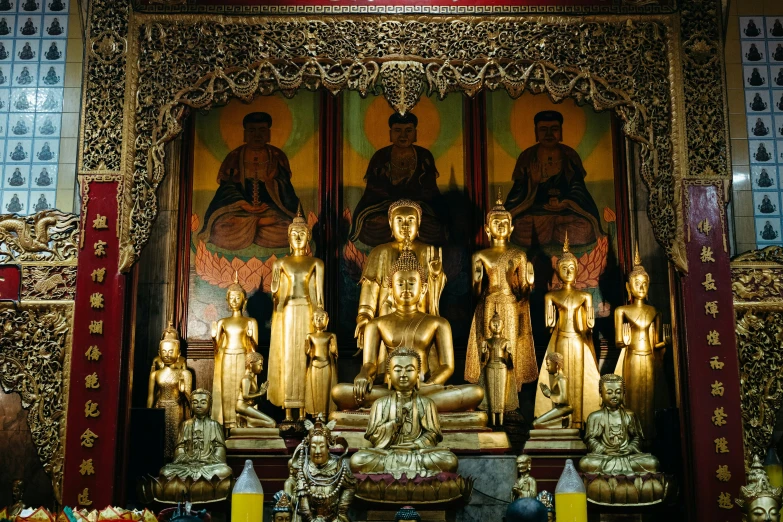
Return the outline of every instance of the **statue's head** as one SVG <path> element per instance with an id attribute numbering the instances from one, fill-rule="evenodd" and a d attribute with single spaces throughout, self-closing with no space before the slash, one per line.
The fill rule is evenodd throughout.
<path id="1" fill-rule="evenodd" d="M 395 522 L 406 521 L 414 521 L 419 522 L 421 521 L 421 517 L 413 506 L 404 506 L 396 513 L 394 518 Z"/>
<path id="2" fill-rule="evenodd" d="M 615 374 L 606 374 L 601 376 L 599 383 L 599 392 L 601 396 L 602 403 L 602 407 L 606 407 L 613 410 L 618 408 L 624 404 L 625 384 L 623 377 Z"/>
<path id="3" fill-rule="evenodd" d="M 578 270 L 578 262 L 576 258 L 569 250 L 567 231 L 566 232 L 563 248 L 563 253 L 558 260 L 557 265 L 558 275 L 563 283 L 573 283 L 576 281 Z"/>
<path id="4" fill-rule="evenodd" d="M 502 192 L 498 188 L 498 195 L 495 205 L 487 214 L 486 218 L 485 231 L 489 239 L 502 240 L 507 240 L 511 235 L 514 229 L 512 222 L 512 216 L 504 206 L 502 200 Z"/>
<path id="5" fill-rule="evenodd" d="M 418 237 L 418 233 L 421 221 L 422 211 L 421 206 L 414 201 L 406 199 L 400 199 L 390 205 L 388 212 L 389 223 L 394 239 L 398 242 L 402 242 L 406 240 L 413 242 Z"/>
<path id="6" fill-rule="evenodd" d="M 302 214 L 301 204 L 296 215 L 288 228 L 288 235 L 290 250 L 293 251 L 307 251 L 309 246 L 309 242 L 311 238 L 311 231 L 307 223 Z"/>
<path id="7" fill-rule="evenodd" d="M 745 522 L 780 522 L 780 507 L 783 495 L 783 488 L 773 488 L 770 483 L 760 459 L 756 454 L 748 477 L 748 485 L 740 488 L 740 496 L 736 501 L 743 514 L 741 519 Z"/>
<path id="8" fill-rule="evenodd" d="M 634 267 L 629 274 L 626 286 L 629 295 L 636 299 L 644 299 L 647 297 L 649 288 L 649 276 L 642 265 L 637 244 L 634 257 Z"/>
<path id="9" fill-rule="evenodd" d="M 546 365 L 548 373 L 552 374 L 556 374 L 559 370 L 563 368 L 564 362 L 564 356 L 560 353 L 552 351 L 549 351 L 546 356 Z"/>
<path id="10" fill-rule="evenodd" d="M 397 391 L 408 392 L 418 388 L 421 368 L 421 361 L 420 356 L 416 351 L 411 348 L 405 347 L 399 347 L 392 352 L 387 363 L 387 373 L 389 386 Z"/>
<path id="11" fill-rule="evenodd" d="M 167 365 L 176 363 L 180 355 L 180 344 L 177 332 L 173 326 L 173 322 L 169 321 L 168 327 L 164 331 L 159 346 L 159 356 L 163 363 Z"/>
<path id="12" fill-rule="evenodd" d="M 198 388 L 191 393 L 191 408 L 196 418 L 205 418 L 211 412 L 212 398 L 211 392 L 202 388 Z"/>
<path id="13" fill-rule="evenodd" d="M 524 454 L 517 456 L 516 462 L 517 468 L 518 473 L 526 473 L 530 471 L 531 467 L 531 456 Z"/>
<path id="14" fill-rule="evenodd" d="M 238 272 L 235 271 L 234 278 L 234 282 L 227 288 L 226 300 L 229 308 L 232 312 L 244 310 L 243 309 L 246 303 L 247 297 L 245 290 L 238 281 Z"/>
<path id="15" fill-rule="evenodd" d="M 502 334 L 504 325 L 501 317 L 496 309 L 493 315 L 490 320 L 489 324 L 489 328 L 493 335 L 494 336 L 498 336 Z"/>
<path id="16" fill-rule="evenodd" d="M 271 136 L 272 116 L 265 112 L 253 112 L 248 114 L 243 118 L 244 138 L 244 142 L 251 148 L 260 148 L 269 143 Z"/>
<path id="17" fill-rule="evenodd" d="M 552 110 L 538 112 L 534 117 L 534 121 L 536 141 L 546 147 L 554 147 L 562 141 L 562 132 L 563 116 L 560 112 Z"/>
<path id="18" fill-rule="evenodd" d="M 245 366 L 246 370 L 250 370 L 256 375 L 260 374 L 263 370 L 264 357 L 260 353 L 253 351 L 246 353 Z"/>
<path id="19" fill-rule="evenodd" d="M 328 313 L 324 309 L 322 305 L 319 305 L 316 309 L 313 314 L 313 324 L 317 331 L 323 331 L 327 328 L 329 320 Z"/>
<path id="20" fill-rule="evenodd" d="M 273 516 L 273 522 L 291 522 L 293 511 L 293 507 L 289 496 L 283 491 L 279 491 L 274 495 L 273 499 L 275 502 L 272 512 Z"/>
<path id="21" fill-rule="evenodd" d="M 386 285 L 391 288 L 394 301 L 397 305 L 413 305 L 418 304 L 420 300 L 425 294 L 427 289 L 428 271 L 426 267 L 420 264 L 416 255 L 411 249 L 410 243 L 406 241 L 401 254 L 391 266 L 386 279 Z"/>
<path id="22" fill-rule="evenodd" d="M 21 501 L 24 493 L 24 484 L 23 480 L 18 479 L 13 481 L 12 486 L 12 498 L 15 503 Z"/>
<path id="23" fill-rule="evenodd" d="M 336 443 L 331 431 L 337 423 L 333 420 L 326 423 L 322 414 L 317 414 L 314 421 L 305 420 L 304 425 L 308 432 L 303 441 L 308 455 L 311 462 L 317 466 L 322 466 L 328 462 L 330 457 L 329 448 Z"/>
<path id="24" fill-rule="evenodd" d="M 403 115 L 396 112 L 389 117 L 388 123 L 390 130 L 390 141 L 394 146 L 401 147 L 411 147 L 417 140 L 417 132 L 418 118 L 413 114 L 409 112 Z"/>

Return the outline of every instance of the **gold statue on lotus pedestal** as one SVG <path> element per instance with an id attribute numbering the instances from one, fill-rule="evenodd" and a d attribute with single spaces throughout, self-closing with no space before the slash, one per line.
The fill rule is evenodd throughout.
<path id="1" fill-rule="evenodd" d="M 748 477 L 748 484 L 740 489 L 740 497 L 735 501 L 742 511 L 742 522 L 780 522 L 780 509 L 783 498 L 783 488 L 772 488 L 759 456 L 755 455 Z"/>

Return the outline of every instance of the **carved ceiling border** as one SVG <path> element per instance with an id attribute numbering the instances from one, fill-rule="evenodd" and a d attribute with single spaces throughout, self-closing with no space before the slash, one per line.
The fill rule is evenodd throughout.
<path id="1" fill-rule="evenodd" d="M 740 366 L 741 400 L 743 415 L 744 441 L 746 465 L 750 465 L 753 455 L 764 455 L 771 442 L 777 415 L 783 401 L 783 248 L 772 246 L 762 250 L 748 252 L 737 257 L 731 262 L 738 354 Z"/>

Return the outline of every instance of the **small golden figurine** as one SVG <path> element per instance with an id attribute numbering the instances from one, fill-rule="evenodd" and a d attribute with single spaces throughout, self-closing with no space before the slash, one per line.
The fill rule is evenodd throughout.
<path id="1" fill-rule="evenodd" d="M 272 403 L 285 409 L 285 422 L 294 422 L 292 410 L 298 410 L 299 419 L 304 419 L 305 399 L 305 376 L 307 368 L 307 335 L 313 331 L 313 305 L 322 302 L 324 277 L 324 261 L 309 255 L 310 229 L 301 214 L 301 207 L 288 230 L 288 238 L 292 254 L 276 261 L 273 267 L 271 288 L 274 309 L 271 330 L 269 361 L 269 385 L 268 398 Z"/>
<path id="2" fill-rule="evenodd" d="M 496 311 L 489 323 L 489 336 L 482 341 L 481 354 L 481 361 L 483 368 L 483 374 L 480 384 L 485 388 L 485 401 L 481 404 L 489 411 L 491 424 L 502 425 L 504 411 L 514 411 L 518 406 L 517 389 L 514 383 L 512 354 L 509 340 L 503 336 L 503 321 Z"/>
<path id="3" fill-rule="evenodd" d="M 548 411 L 533 421 L 532 426 L 535 429 L 568 428 L 569 426 L 573 409 L 569 403 L 567 391 L 567 380 L 563 372 L 563 355 L 556 352 L 549 352 L 546 356 L 546 368 L 549 375 L 549 385 L 541 383 L 540 386 L 541 393 L 552 401 L 552 409 Z"/>
<path id="4" fill-rule="evenodd" d="M 293 514 L 293 507 L 289 496 L 283 490 L 276 492 L 273 498 L 275 503 L 272 512 L 272 522 L 291 522 Z"/>
<path id="5" fill-rule="evenodd" d="M 518 455 L 516 461 L 518 474 L 518 478 L 512 489 L 512 500 L 516 500 L 522 498 L 536 498 L 537 492 L 537 484 L 535 479 L 530 475 L 532 459 L 529 455 Z"/>
<path id="6" fill-rule="evenodd" d="M 346 444 L 343 439 L 339 441 L 344 449 L 342 456 L 333 455 L 329 450 L 339 443 L 332 434 L 334 422 L 325 423 L 323 417 L 318 414 L 314 422 L 307 420 L 303 421 L 308 434 L 297 447 L 289 463 L 289 477 L 285 483 L 285 491 L 298 506 L 296 515 L 305 521 L 350 522 L 348 511 L 354 497 L 356 481 L 345 459 Z"/>
<path id="7" fill-rule="evenodd" d="M 13 504 L 10 505 L 7 510 L 7 514 L 10 520 L 14 520 L 26 507 L 23 500 L 24 492 L 25 488 L 23 480 L 18 479 L 13 481 L 12 486 L 12 494 Z"/>
<path id="8" fill-rule="evenodd" d="M 173 456 L 180 424 L 189 416 L 188 400 L 192 387 L 192 376 L 183 363 L 183 359 L 180 355 L 180 343 L 172 322 L 168 326 L 164 331 L 156 359 L 160 365 L 154 362 L 149 378 L 147 401 L 147 408 L 163 408 L 165 412 L 165 430 L 164 457 L 170 460 Z"/>
<path id="9" fill-rule="evenodd" d="M 274 428 L 276 424 L 274 420 L 256 408 L 256 400 L 266 394 L 268 387 L 268 381 L 258 386 L 257 376 L 263 371 L 263 356 L 256 352 L 251 352 L 246 355 L 246 368 L 244 376 L 241 382 L 240 394 L 237 399 L 236 409 L 237 415 L 237 426 L 243 428 L 247 427 L 252 428 Z"/>
<path id="10" fill-rule="evenodd" d="M 572 423 L 573 428 L 582 428 L 587 415 L 598 408 L 599 401 L 596 392 L 600 377 L 593 345 L 592 330 L 594 323 L 594 308 L 591 294 L 575 289 L 574 285 L 577 278 L 578 264 L 576 257 L 569 250 L 567 232 L 563 248 L 563 254 L 557 262 L 557 273 L 563 288 L 546 293 L 544 301 L 546 326 L 552 328 L 552 335 L 546 352 L 562 353 L 567 382 L 567 394 L 570 404 L 573 408 Z M 539 417 L 551 409 L 550 400 L 542 393 L 538 393 L 536 398 L 535 415 Z M 548 372 L 542 367 L 539 378 L 539 386 L 548 382 Z"/>
<path id="11" fill-rule="evenodd" d="M 511 223 L 511 215 L 503 205 L 500 191 L 496 205 L 488 212 L 484 229 L 491 243 L 490 247 L 474 253 L 472 257 L 473 273 L 473 292 L 479 299 L 474 315 L 468 342 L 466 364 L 464 376 L 466 381 L 478 384 L 481 373 L 480 352 L 486 339 L 498 336 L 491 333 L 491 321 L 496 313 L 504 325 L 503 336 L 508 339 L 513 371 L 508 376 L 511 380 L 510 387 L 514 392 L 507 395 L 504 411 L 513 411 L 519 407 L 517 394 L 524 383 L 536 381 L 538 367 L 536 363 L 530 316 L 529 295 L 534 281 L 533 267 L 522 250 L 510 246 L 508 242 L 514 228 Z"/>
<path id="12" fill-rule="evenodd" d="M 314 313 L 313 322 L 316 331 L 307 335 L 306 340 L 308 363 L 305 392 L 305 411 L 314 416 L 320 413 L 327 419 L 329 413 L 337 408 L 331 400 L 331 390 L 337 383 L 337 369 L 336 362 L 338 355 L 336 335 L 325 331 L 328 324 L 329 318 L 323 307 L 319 306 Z"/>
<path id="13" fill-rule="evenodd" d="M 655 383 L 658 378 L 656 374 L 656 352 L 671 343 L 670 325 L 663 325 L 663 336 L 658 335 L 661 328 L 661 317 L 655 308 L 645 302 L 648 292 L 650 279 L 641 263 L 637 245 L 634 260 L 634 267 L 629 275 L 626 287 L 629 295 L 633 300 L 633 304 L 617 307 L 614 316 L 616 335 L 616 346 L 624 348 L 618 366 L 628 388 L 626 400 L 629 409 L 637 415 L 646 436 L 652 438 L 654 434 L 654 413 Z"/>
<path id="14" fill-rule="evenodd" d="M 214 420 L 223 425 L 227 431 L 236 426 L 236 406 L 242 380 L 245 374 L 246 353 L 254 352 L 258 342 L 259 330 L 257 320 L 242 316 L 248 298 L 243 288 L 238 282 L 238 274 L 235 272 L 233 284 L 228 287 L 226 297 L 231 316 L 221 319 L 213 324 L 211 335 L 215 343 L 215 356 L 212 395 L 214 402 L 211 415 Z"/>
<path id="15" fill-rule="evenodd" d="M 783 498 L 783 488 L 772 488 L 759 456 L 755 455 L 748 477 L 748 485 L 740 488 L 740 497 L 735 501 L 742 511 L 742 522 L 780 522 L 780 508 Z"/>

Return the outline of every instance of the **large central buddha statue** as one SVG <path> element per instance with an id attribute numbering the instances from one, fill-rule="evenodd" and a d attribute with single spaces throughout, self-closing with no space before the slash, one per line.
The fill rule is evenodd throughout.
<path id="1" fill-rule="evenodd" d="M 333 398 L 340 410 L 352 410 L 369 407 L 377 400 L 394 393 L 389 387 L 381 386 L 386 371 L 380 360 L 382 342 L 388 348 L 391 356 L 398 347 L 408 347 L 417 353 L 421 361 L 419 376 L 421 395 L 428 397 L 435 403 L 439 412 L 458 412 L 476 409 L 484 397 L 484 390 L 476 385 L 445 386 L 453 373 L 455 364 L 451 327 L 446 319 L 419 310 L 420 303 L 426 296 L 430 275 L 426 266 L 421 264 L 411 244 L 406 241 L 401 254 L 391 265 L 386 275 L 385 290 L 391 292 L 393 299 L 393 311 L 369 321 L 364 328 L 363 365 L 353 384 L 337 384 L 332 391 Z"/>

